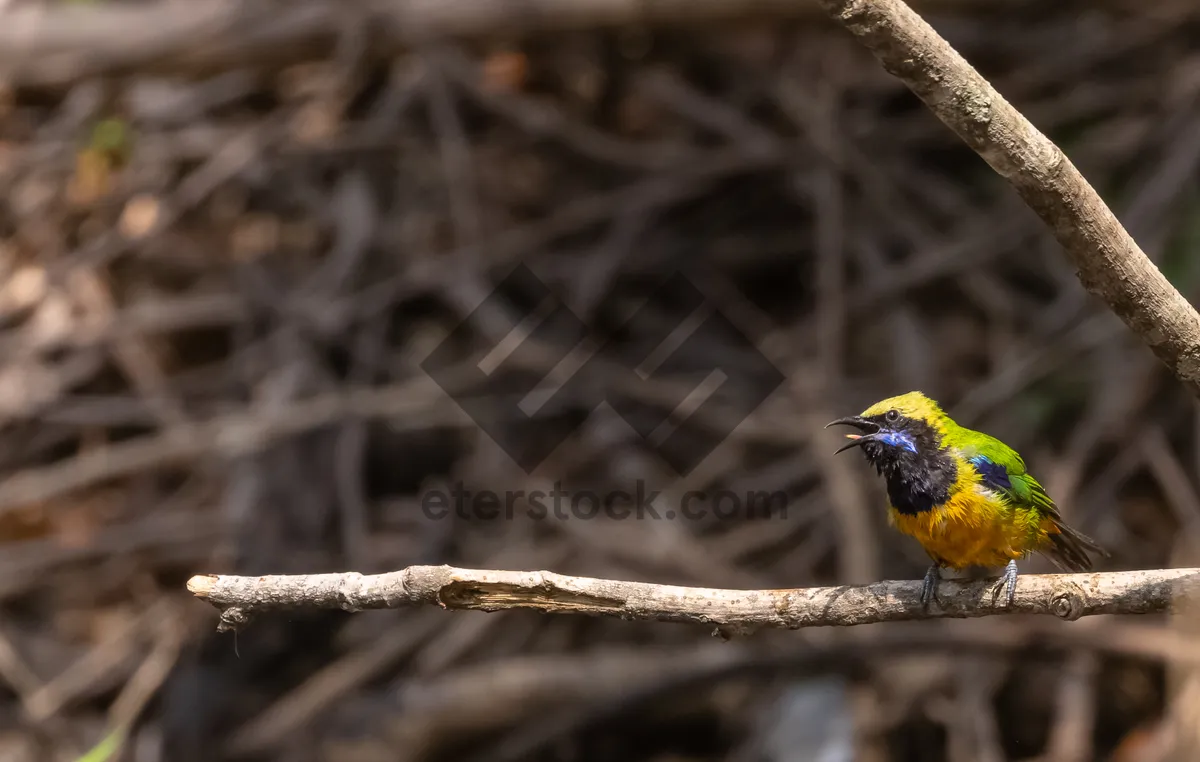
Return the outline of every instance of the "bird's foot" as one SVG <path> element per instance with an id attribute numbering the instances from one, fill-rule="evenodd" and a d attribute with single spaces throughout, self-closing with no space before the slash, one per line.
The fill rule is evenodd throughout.
<path id="1" fill-rule="evenodd" d="M 939 564 L 933 563 L 928 569 L 925 575 L 923 582 L 920 600 L 923 608 L 928 608 L 930 602 L 939 602 L 937 596 L 937 587 L 941 577 Z"/>
<path id="2" fill-rule="evenodd" d="M 1017 564 L 1015 560 L 1010 560 L 1006 566 L 1003 573 L 992 588 L 992 604 L 996 604 L 1002 591 L 1005 595 L 1005 607 L 1011 606 L 1015 595 L 1015 590 L 1018 574 Z"/>

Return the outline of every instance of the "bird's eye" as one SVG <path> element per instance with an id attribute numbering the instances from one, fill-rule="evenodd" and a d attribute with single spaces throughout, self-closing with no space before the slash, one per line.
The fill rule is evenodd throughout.
<path id="1" fill-rule="evenodd" d="M 896 422 L 899 418 L 899 414 L 897 410 L 893 409 L 888 411 L 885 415 L 885 420 L 892 423 Z"/>

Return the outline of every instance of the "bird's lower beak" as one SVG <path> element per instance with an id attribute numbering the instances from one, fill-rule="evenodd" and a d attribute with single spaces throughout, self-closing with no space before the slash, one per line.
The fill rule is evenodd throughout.
<path id="1" fill-rule="evenodd" d="M 859 429 L 863 434 L 846 434 L 851 441 L 834 452 L 835 455 L 874 439 L 876 434 L 880 431 L 880 426 L 874 422 L 866 420 L 857 415 L 838 419 L 827 424 L 825 428 L 837 425 L 848 425 Z"/>

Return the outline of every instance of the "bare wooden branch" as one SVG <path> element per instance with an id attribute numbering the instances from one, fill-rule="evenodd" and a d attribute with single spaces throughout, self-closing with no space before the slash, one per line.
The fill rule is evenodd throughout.
<path id="1" fill-rule="evenodd" d="M 921 581 L 885 581 L 863 586 L 762 590 L 722 590 L 568 576 L 545 571 L 472 570 L 447 566 L 413 566 L 399 571 L 375 575 L 348 573 L 252 577 L 217 575 L 197 575 L 188 582 L 189 591 L 222 611 L 220 630 L 235 629 L 257 612 L 288 608 L 335 608 L 353 611 L 433 604 L 448 609 L 492 611 L 527 608 L 547 612 L 702 624 L 737 630 L 839 626 L 932 618 L 972 618 L 1004 613 L 1050 614 L 1069 620 L 1096 614 L 1146 614 L 1169 610 L 1200 576 L 1200 569 L 1193 568 L 1059 575 L 1021 575 L 1011 608 L 992 603 L 992 580 L 944 580 L 938 588 L 939 603 L 924 611 L 920 602 Z"/>
<path id="2" fill-rule="evenodd" d="M 900 0 L 817 0 L 827 13 L 874 53 L 887 71 L 905 83 L 932 111 L 995 170 L 1015 187 L 1021 197 L 1049 226 L 1071 260 L 1083 285 L 1107 304 L 1177 376 L 1195 395 L 1200 396 L 1200 316 L 1142 251 L 1101 198 L 1058 147 L 1030 123 L 913 10 Z"/>

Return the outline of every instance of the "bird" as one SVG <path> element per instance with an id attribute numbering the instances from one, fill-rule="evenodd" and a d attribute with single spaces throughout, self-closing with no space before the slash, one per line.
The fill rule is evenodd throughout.
<path id="1" fill-rule="evenodd" d="M 895 529 L 916 539 L 933 561 L 923 580 L 920 602 L 924 608 L 937 599 L 936 591 L 943 567 L 959 571 L 970 566 L 1005 569 L 991 590 L 993 606 L 1003 591 L 1006 607 L 1013 604 L 1018 574 L 1017 561 L 1039 551 L 1062 571 L 1083 572 L 1094 567 L 1089 553 L 1108 558 L 1109 553 L 1090 538 L 1067 525 L 1054 502 L 1014 449 L 988 434 L 958 425 L 934 400 L 917 390 L 879 401 L 858 415 L 839 418 L 825 426 L 847 425 L 862 433 L 845 435 L 851 440 L 834 454 L 858 447 L 886 482 L 889 522 Z"/>

